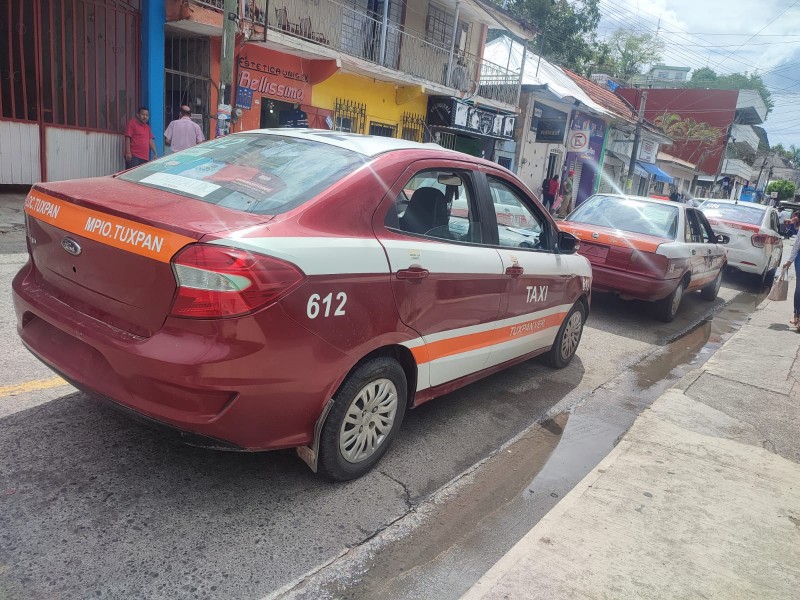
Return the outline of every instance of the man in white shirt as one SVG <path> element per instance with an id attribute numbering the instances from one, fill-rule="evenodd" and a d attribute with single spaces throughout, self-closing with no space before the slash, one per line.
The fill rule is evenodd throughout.
<path id="1" fill-rule="evenodd" d="M 191 120 L 191 109 L 186 105 L 180 106 L 180 118 L 172 121 L 168 126 L 164 134 L 166 144 L 170 146 L 173 152 L 178 152 L 196 145 L 205 139 L 202 131 L 198 124 Z"/>

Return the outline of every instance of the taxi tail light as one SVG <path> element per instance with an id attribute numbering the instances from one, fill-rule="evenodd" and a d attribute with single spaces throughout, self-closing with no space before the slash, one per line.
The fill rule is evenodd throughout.
<path id="1" fill-rule="evenodd" d="M 751 242 L 754 247 L 759 248 L 764 248 L 767 242 L 768 236 L 764 234 L 754 234 L 751 238 Z"/>
<path id="2" fill-rule="evenodd" d="M 214 245 L 194 244 L 182 250 L 172 261 L 178 289 L 171 311 L 172 316 L 195 318 L 211 318 L 239 316 L 256 310 L 280 299 L 304 281 L 305 274 L 293 264 L 279 259 L 239 249 Z"/>

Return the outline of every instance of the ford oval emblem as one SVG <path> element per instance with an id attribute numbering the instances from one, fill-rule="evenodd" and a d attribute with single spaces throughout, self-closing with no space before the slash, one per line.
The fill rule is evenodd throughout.
<path id="1" fill-rule="evenodd" d="M 61 242 L 63 249 L 68 253 L 74 256 L 78 256 L 82 250 L 80 245 L 73 239 L 69 237 L 64 237 Z"/>
<path id="2" fill-rule="evenodd" d="M 599 233 L 595 232 L 592 233 L 592 238 L 595 239 L 599 238 Z M 66 237 L 65 239 L 67 239 Z"/>

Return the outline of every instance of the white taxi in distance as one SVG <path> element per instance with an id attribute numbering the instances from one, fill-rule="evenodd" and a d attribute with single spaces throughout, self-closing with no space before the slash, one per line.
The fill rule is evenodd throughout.
<path id="1" fill-rule="evenodd" d="M 762 286 L 771 284 L 777 269 L 781 263 L 783 247 L 778 214 L 774 207 L 748 202 L 740 202 L 729 200 L 706 199 L 699 208 L 705 215 L 716 233 L 723 234 L 731 239 L 726 245 L 729 267 L 755 275 Z"/>

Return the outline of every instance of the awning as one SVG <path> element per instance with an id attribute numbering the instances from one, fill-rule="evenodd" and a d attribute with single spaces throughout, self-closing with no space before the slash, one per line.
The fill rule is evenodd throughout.
<path id="1" fill-rule="evenodd" d="M 638 160 L 636 166 L 650 174 L 655 176 L 655 180 L 658 182 L 671 183 L 673 182 L 673 178 L 654 164 L 643 162 Z"/>

